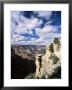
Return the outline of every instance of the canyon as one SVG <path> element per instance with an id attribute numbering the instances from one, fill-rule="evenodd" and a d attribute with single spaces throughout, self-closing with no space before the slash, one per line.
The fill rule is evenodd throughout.
<path id="1" fill-rule="evenodd" d="M 32 45 L 12 45 L 11 48 L 11 78 L 14 79 L 23 79 L 28 75 L 32 73 L 32 74 L 35 73 L 35 78 L 38 79 L 43 77 L 44 76 L 46 77 L 44 78 L 49 78 L 51 74 L 52 75 L 55 71 L 56 69 L 60 67 L 61 69 L 61 40 L 59 38 L 55 38 L 53 42 L 48 44 L 48 45 L 43 46 L 41 45 L 42 46 Z M 61 75 L 61 70 L 60 72 L 60 77 Z"/>

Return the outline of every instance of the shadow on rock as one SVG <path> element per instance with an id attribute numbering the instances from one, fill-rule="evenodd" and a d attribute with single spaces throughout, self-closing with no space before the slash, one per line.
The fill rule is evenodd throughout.
<path id="1" fill-rule="evenodd" d="M 36 68 L 34 60 L 23 59 L 21 56 L 16 55 L 13 49 L 11 49 L 11 79 L 24 79 L 28 74 L 33 73 L 35 72 Z"/>

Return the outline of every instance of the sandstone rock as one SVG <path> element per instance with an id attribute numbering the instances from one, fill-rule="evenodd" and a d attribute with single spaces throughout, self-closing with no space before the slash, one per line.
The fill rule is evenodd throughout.
<path id="1" fill-rule="evenodd" d="M 51 75 L 52 75 L 53 71 L 54 73 L 55 68 L 59 67 L 60 65 L 61 67 L 61 60 L 60 62 L 61 58 L 61 43 L 59 39 L 57 37 L 55 42 L 55 39 L 54 42 L 49 44 L 49 45 L 46 46 L 46 51 L 45 55 L 42 55 L 41 58 L 42 59 L 41 62 L 41 67 L 40 67 L 38 59 L 39 59 L 40 55 L 39 53 L 36 57 L 36 77 L 41 78 L 43 75 L 48 76 L 45 78 L 49 78 L 47 77 Z M 57 42 L 57 40 L 58 40 L 58 41 Z"/>

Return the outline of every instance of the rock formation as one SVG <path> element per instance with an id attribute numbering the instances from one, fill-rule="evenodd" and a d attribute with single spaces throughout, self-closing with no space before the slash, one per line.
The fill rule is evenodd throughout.
<path id="1" fill-rule="evenodd" d="M 22 77 L 22 79 L 24 78 L 31 73 L 35 73 L 35 78 L 38 79 L 39 79 L 45 76 L 45 78 L 54 77 L 49 75 L 53 75 L 53 74 L 57 68 L 59 68 L 59 72 L 60 72 L 61 62 L 61 43 L 59 38 L 55 38 L 53 42 L 54 43 L 51 43 L 45 46 L 39 46 L 41 47 L 35 46 L 22 46 L 24 47 L 20 46 L 16 46 L 11 49 L 11 78 L 14 78 L 12 79 L 16 78 L 21 79 Z M 61 76 L 60 74 L 59 76 Z M 37 48 L 39 49 L 36 49 Z"/>
<path id="2" fill-rule="evenodd" d="M 17 47 L 16 49 L 11 48 L 11 79 L 24 79 L 28 74 L 33 73 L 35 72 L 36 68 L 36 66 L 34 60 L 33 61 L 31 57 L 31 59 L 29 58 L 30 59 L 26 58 L 23 58 L 21 55 L 21 51 L 19 55 L 19 52 L 17 51 Z M 24 57 L 24 52 L 23 55 Z M 16 51 L 15 52 L 15 50 L 16 50 Z"/>
<path id="3" fill-rule="evenodd" d="M 53 45 L 54 47 L 54 53 L 60 60 L 61 58 L 61 44 L 60 39 L 56 38 L 55 37 Z"/>
<path id="4" fill-rule="evenodd" d="M 35 61 L 36 67 L 36 78 L 40 78 L 41 74 L 40 76 L 41 73 L 40 73 L 42 65 L 42 54 L 37 54 L 36 57 L 36 63 Z"/>
<path id="5" fill-rule="evenodd" d="M 60 40 L 57 38 L 55 38 L 53 43 L 50 43 L 50 44 L 46 46 L 46 51 L 45 55 L 42 55 L 40 54 L 36 56 L 36 78 L 40 78 L 43 76 L 41 75 L 46 75 L 47 73 L 47 79 L 49 74 L 50 76 L 54 71 L 54 69 L 58 67 L 59 66 L 60 66 L 61 52 L 60 51 L 61 49 L 60 44 Z M 41 68 L 40 66 L 39 61 L 40 63 L 39 59 L 43 59 L 41 61 Z"/>
<path id="6" fill-rule="evenodd" d="M 26 50 L 22 47 L 18 47 L 18 46 L 14 48 L 15 52 L 16 55 L 20 56 L 24 59 L 32 60 L 31 59 L 33 60 L 33 56 L 31 52 L 28 50 Z"/>

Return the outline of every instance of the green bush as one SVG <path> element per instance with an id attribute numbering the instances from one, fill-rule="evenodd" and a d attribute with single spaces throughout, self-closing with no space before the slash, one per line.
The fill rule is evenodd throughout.
<path id="1" fill-rule="evenodd" d="M 43 76 L 39 79 L 61 79 L 61 67 L 60 66 L 58 67 L 55 69 L 54 68 L 54 73 L 53 71 L 52 75 L 48 75 L 48 73 L 41 75 Z"/>
<path id="2" fill-rule="evenodd" d="M 49 49 L 50 52 L 54 52 L 53 47 L 53 43 L 51 43 Z"/>
<path id="3" fill-rule="evenodd" d="M 26 79 L 36 79 L 35 74 L 36 73 L 31 73 L 24 78 Z"/>
<path id="4" fill-rule="evenodd" d="M 43 74 L 41 77 L 41 78 L 38 79 L 61 79 L 61 67 L 60 66 L 58 67 L 55 69 L 54 68 L 54 73 L 53 71 L 52 75 L 48 75 L 48 73 Z M 30 73 L 29 75 L 24 78 L 26 79 L 36 79 L 35 74 L 36 73 Z"/>
<path id="5" fill-rule="evenodd" d="M 59 44 L 60 42 L 58 38 L 54 38 L 54 42 L 55 44 Z"/>
<path id="6" fill-rule="evenodd" d="M 58 48 L 60 48 L 61 44 L 59 38 L 54 38 L 54 41 L 52 41 L 56 44 L 58 44 Z"/>
<path id="7" fill-rule="evenodd" d="M 58 62 L 59 58 L 57 57 L 53 57 L 53 64 L 56 64 Z"/>
<path id="8" fill-rule="evenodd" d="M 54 71 L 54 73 L 47 78 L 51 79 L 61 79 L 61 67 L 57 67 Z"/>

